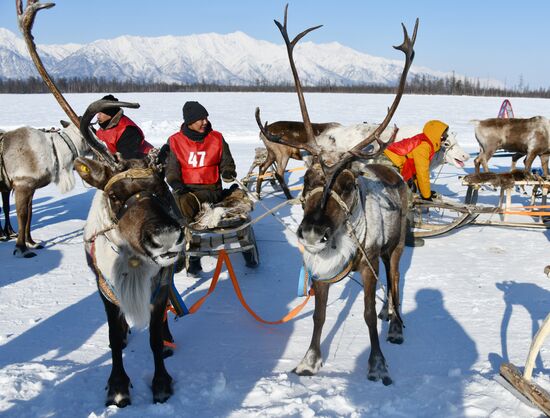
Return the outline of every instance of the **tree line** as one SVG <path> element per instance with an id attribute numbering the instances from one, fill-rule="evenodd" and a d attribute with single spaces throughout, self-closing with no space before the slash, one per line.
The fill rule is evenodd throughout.
<path id="1" fill-rule="evenodd" d="M 294 92 L 294 85 L 290 83 L 272 84 L 259 80 L 250 85 L 227 85 L 205 82 L 186 84 L 143 81 L 129 81 L 110 80 L 103 78 L 61 78 L 54 80 L 60 90 L 66 93 L 143 92 Z M 509 88 L 500 88 L 481 83 L 479 79 L 458 78 L 453 75 L 445 78 L 435 78 L 424 75 L 410 76 L 407 82 L 405 92 L 410 94 L 433 95 L 449 95 L 527 97 L 550 98 L 550 88 L 531 89 L 520 81 L 520 85 Z M 352 85 L 344 86 L 331 83 L 327 81 L 314 86 L 305 86 L 304 90 L 310 92 L 361 93 L 395 93 L 395 86 L 376 84 Z M 0 79 L 0 93 L 24 94 L 39 93 L 48 93 L 49 91 L 41 79 L 36 77 L 32 77 L 24 80 L 6 79 Z"/>

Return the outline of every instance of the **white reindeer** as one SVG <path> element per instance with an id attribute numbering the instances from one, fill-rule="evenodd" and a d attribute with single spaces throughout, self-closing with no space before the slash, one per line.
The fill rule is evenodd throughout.
<path id="1" fill-rule="evenodd" d="M 76 158 L 88 152 L 89 148 L 76 126 L 70 122 L 61 121 L 63 129 L 52 131 L 45 131 L 30 127 L 23 127 L 3 133 L 1 143 L 0 162 L 2 190 L 7 191 L 14 190 L 19 233 L 17 237 L 14 253 L 17 257 L 23 257 L 28 258 L 37 255 L 28 248 L 43 248 L 31 238 L 32 200 L 36 189 L 44 187 L 52 182 L 59 186 L 61 193 L 65 193 L 73 189 L 75 184 L 75 178 L 73 172 L 73 163 Z M 8 202 L 4 209 L 9 214 L 9 193 Z"/>

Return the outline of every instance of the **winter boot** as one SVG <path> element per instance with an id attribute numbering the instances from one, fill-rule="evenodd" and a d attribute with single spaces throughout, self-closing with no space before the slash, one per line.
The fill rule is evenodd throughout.
<path id="1" fill-rule="evenodd" d="M 190 256 L 189 259 L 189 265 L 187 269 L 187 275 L 191 277 L 199 277 L 200 273 L 202 269 L 200 261 L 200 257 L 196 256 Z"/>

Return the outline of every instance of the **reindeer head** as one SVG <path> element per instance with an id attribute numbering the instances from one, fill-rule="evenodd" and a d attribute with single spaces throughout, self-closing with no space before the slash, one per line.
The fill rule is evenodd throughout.
<path id="1" fill-rule="evenodd" d="M 351 170 L 353 161 L 361 159 L 371 159 L 382 153 L 387 146 L 395 139 L 398 130 L 395 127 L 389 141 L 383 142 L 380 138 L 382 133 L 387 127 L 398 106 L 404 90 L 406 78 L 414 56 L 414 46 L 418 25 L 418 18 L 411 38 L 409 38 L 406 28 L 403 24 L 404 42 L 395 48 L 403 52 L 406 58 L 395 99 L 382 123 L 362 141 L 349 150 L 339 155 L 328 154 L 317 144 L 307 110 L 302 88 L 293 58 L 293 50 L 298 41 L 308 33 L 320 27 L 318 26 L 307 29 L 299 34 L 290 42 L 287 29 L 287 5 L 285 9 L 284 24 L 275 21 L 285 41 L 308 141 L 303 143 L 275 136 L 268 132 L 266 124 L 262 125 L 259 108 L 256 109 L 256 119 L 261 132 L 268 140 L 305 150 L 312 155 L 313 163 L 306 172 L 304 179 L 303 199 L 304 217 L 298 229 L 298 238 L 308 252 L 318 253 L 326 249 L 335 248 L 342 243 L 344 222 L 358 209 L 357 203 L 359 199 L 355 173 Z"/>
<path id="2" fill-rule="evenodd" d="M 110 107 L 138 107 L 138 104 L 100 100 L 90 105 L 82 118 L 81 133 L 103 161 L 81 158 L 76 159 L 74 167 L 83 180 L 102 191 L 106 200 L 110 217 L 125 242 L 140 256 L 162 266 L 168 266 L 175 262 L 179 252 L 183 249 L 183 231 L 171 211 L 171 194 L 154 162 L 143 160 L 116 160 L 95 138 L 89 127 L 90 121 L 97 112 Z"/>

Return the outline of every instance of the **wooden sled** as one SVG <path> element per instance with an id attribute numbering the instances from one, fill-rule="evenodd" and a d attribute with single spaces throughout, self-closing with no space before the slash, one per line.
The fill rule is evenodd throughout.
<path id="1" fill-rule="evenodd" d="M 500 374 L 512 388 L 531 402 L 548 416 L 550 416 L 550 394 L 544 389 L 532 381 L 532 373 L 535 361 L 540 351 L 542 345 L 550 332 L 550 313 L 548 315 L 532 341 L 527 358 L 523 373 L 515 366 L 510 363 L 503 363 L 500 367 Z"/>
<path id="2" fill-rule="evenodd" d="M 468 175 L 462 178 L 462 184 L 467 186 L 467 190 L 465 203 L 476 205 L 480 188 L 489 186 L 499 190 L 499 199 L 494 212 L 499 215 L 497 219 L 491 219 L 475 220 L 474 224 L 481 225 L 494 225 L 499 226 L 544 229 L 550 228 L 547 206 L 547 195 L 550 188 L 550 180 L 535 174 L 527 174 L 522 171 L 516 170 L 509 173 L 481 173 Z M 512 206 L 512 192 L 519 187 L 523 188 L 527 187 L 531 187 L 531 193 L 529 205 L 519 209 Z M 515 215 L 531 216 L 534 222 L 520 222 L 511 218 Z M 535 207 L 535 204 L 540 197 L 540 205 Z"/>
<path id="3" fill-rule="evenodd" d="M 234 187 L 220 203 L 212 206 L 226 209 L 224 216 L 216 222 L 215 226 L 208 226 L 201 222 L 202 212 L 198 214 L 193 223 L 184 228 L 186 239 L 186 257 L 188 262 L 189 256 L 217 256 L 221 249 L 229 254 L 234 253 L 242 253 L 248 267 L 256 267 L 259 263 L 260 259 L 255 237 L 251 222 L 250 214 L 253 208 L 253 204 L 244 191 L 238 188 Z"/>
<path id="4" fill-rule="evenodd" d="M 414 213 L 414 229 L 413 233 L 415 237 L 430 237 L 439 236 L 471 223 L 480 215 L 480 209 L 475 206 L 457 203 L 446 199 L 439 198 L 431 202 L 418 199 L 414 200 L 412 209 Z"/>

